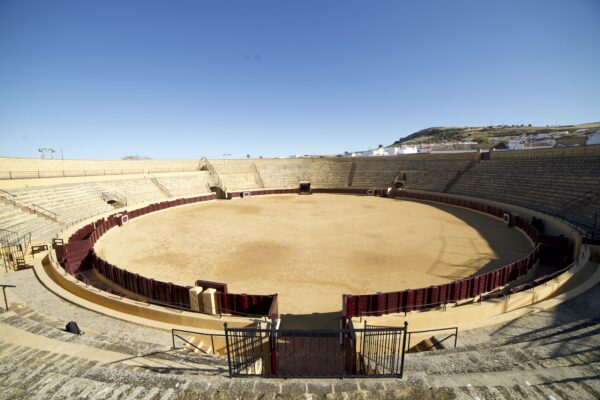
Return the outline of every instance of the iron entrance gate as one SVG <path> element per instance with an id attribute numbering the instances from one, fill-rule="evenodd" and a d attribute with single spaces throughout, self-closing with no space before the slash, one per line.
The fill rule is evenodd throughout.
<path id="1" fill-rule="evenodd" d="M 293 377 L 402 377 L 407 328 L 406 323 L 404 327 L 369 327 L 354 329 L 351 325 L 347 328 L 336 330 L 284 330 L 249 328 L 225 328 L 230 377 L 256 376 L 285 378 Z"/>

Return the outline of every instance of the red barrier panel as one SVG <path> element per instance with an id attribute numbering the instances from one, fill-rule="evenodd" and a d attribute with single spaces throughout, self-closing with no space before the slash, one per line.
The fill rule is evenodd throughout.
<path id="1" fill-rule="evenodd" d="M 415 299 L 415 293 L 412 289 L 408 289 L 404 291 L 405 299 L 405 311 L 411 311 L 414 309 Z"/>
<path id="2" fill-rule="evenodd" d="M 430 288 L 429 292 L 429 296 L 427 300 L 428 303 L 432 305 L 441 303 L 440 302 L 440 287 L 438 286 L 434 286 Z"/>
<path id="3" fill-rule="evenodd" d="M 415 308 L 417 309 L 421 309 L 426 303 L 426 299 L 429 288 L 421 288 L 415 290 Z"/>

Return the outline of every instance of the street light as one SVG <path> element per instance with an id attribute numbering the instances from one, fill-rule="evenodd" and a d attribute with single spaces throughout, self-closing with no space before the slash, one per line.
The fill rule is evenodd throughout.
<path id="1" fill-rule="evenodd" d="M 55 153 L 55 149 L 53 148 L 48 148 L 47 150 L 50 154 L 51 156 L 52 161 L 53 159 L 53 153 Z"/>
<path id="2" fill-rule="evenodd" d="M 46 148 L 39 148 L 38 151 L 39 152 L 41 153 L 41 158 L 44 159 L 44 153 L 46 150 Z"/>

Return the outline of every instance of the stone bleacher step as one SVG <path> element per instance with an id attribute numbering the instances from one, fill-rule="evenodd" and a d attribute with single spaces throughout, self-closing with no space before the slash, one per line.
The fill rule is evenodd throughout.
<path id="1" fill-rule="evenodd" d="M 0 375 L 0 385 L 11 387 L 29 387 L 36 393 L 45 391 L 40 387 L 35 386 L 44 381 L 46 376 L 67 377 L 71 379 L 80 379 L 93 386 L 97 384 L 112 386 L 136 386 L 143 387 L 145 392 L 156 388 L 162 391 L 186 386 L 191 379 L 196 379 L 194 374 L 187 374 L 185 369 L 164 368 L 159 371 L 155 368 L 145 367 L 131 367 L 120 363 L 104 364 L 76 357 L 72 357 L 29 348 L 22 346 L 13 346 L 0 354 L 1 363 L 4 374 Z M 203 379 L 222 379 L 203 376 Z"/>
<path id="2" fill-rule="evenodd" d="M 567 387 L 563 384 L 550 383 L 539 385 L 516 385 L 508 387 L 500 386 L 475 386 L 461 387 L 456 391 L 457 399 L 467 399 L 471 400 L 476 399 L 526 399 L 543 400 L 582 399 L 596 399 L 590 394 L 585 392 L 583 388 L 576 390 Z"/>
<path id="3" fill-rule="evenodd" d="M 155 360 L 163 360 L 188 366 L 189 372 L 196 374 L 203 371 L 213 374 L 223 374 L 227 372 L 227 358 L 207 353 L 194 353 L 174 351 L 155 344 L 141 341 L 123 340 L 114 336 L 101 334 L 85 333 L 84 327 L 79 327 L 84 330 L 84 335 L 76 335 L 63 331 L 67 323 L 21 306 L 12 311 L 0 315 L 0 322 L 4 323 L 31 333 L 58 340 L 76 343 L 99 349 L 113 351 L 141 358 L 145 357 Z"/>
<path id="4" fill-rule="evenodd" d="M 425 381 L 433 387 L 442 387 L 455 388 L 456 399 L 495 399 L 499 398 L 514 399 L 538 399 L 543 400 L 556 399 L 598 399 L 600 395 L 600 385 L 596 374 L 584 371 L 576 367 L 571 369 L 565 368 L 556 368 L 543 371 L 507 371 L 464 374 L 447 374 L 434 377 L 426 377 Z M 410 379 L 410 373 L 406 379 Z"/>
<path id="5" fill-rule="evenodd" d="M 459 346 L 455 349 L 451 348 L 441 349 L 423 352 L 410 353 L 410 357 L 421 357 L 438 356 L 443 354 L 465 352 L 490 348 L 499 348 L 508 346 L 523 347 L 541 346 L 549 342 L 561 342 L 564 346 L 565 340 L 571 339 L 575 336 L 587 335 L 595 333 L 600 330 L 600 323 L 593 320 L 585 319 L 579 319 L 571 322 L 558 325 L 540 328 L 533 332 L 516 336 L 512 340 L 506 341 L 490 341 L 488 334 L 482 334 L 480 339 L 476 341 L 478 343 L 461 346 L 461 339 L 460 332 L 458 337 Z M 475 333 L 469 332 L 472 336 Z"/>
<path id="6" fill-rule="evenodd" d="M 101 400 L 112 398 L 143 399 L 167 398 L 175 391 L 171 389 L 162 390 L 158 388 L 115 382 L 96 381 L 92 379 L 64 374 L 51 372 L 34 376 L 38 379 L 13 382 L 6 384 L 0 384 L 0 391 L 4 393 L 11 393 L 11 398 L 15 395 L 25 399 L 69 399 L 80 398 Z"/>
<path id="7" fill-rule="evenodd" d="M 443 373 L 447 371 L 457 371 L 468 372 L 485 370 L 490 371 L 495 371 L 515 369 L 526 369 L 553 368 L 559 366 L 574 366 L 586 364 L 597 364 L 600 360 L 600 350 L 588 349 L 584 351 L 565 351 L 560 354 L 562 344 L 525 347 L 510 346 L 478 349 L 467 352 L 446 353 L 437 357 L 411 357 L 412 353 L 406 355 L 406 368 L 408 369 L 424 371 L 429 374 Z"/>
<path id="8" fill-rule="evenodd" d="M 528 349 L 512 348 L 504 349 L 500 348 L 493 351 L 485 350 L 450 354 L 438 357 L 416 358 L 406 357 L 405 366 L 405 371 L 419 371 L 429 375 L 436 375 L 445 374 L 449 371 L 456 373 L 494 372 L 518 370 L 540 370 L 563 367 L 565 368 L 585 366 L 592 371 L 600 372 L 600 350 L 590 350 L 584 354 L 553 356 L 552 353 L 545 355 L 538 354 Z"/>
<path id="9" fill-rule="evenodd" d="M 82 335 L 76 335 L 69 333 L 64 330 L 68 321 L 63 321 L 38 312 L 21 305 L 10 310 L 11 314 L 5 313 L 0 316 L 0 322 L 2 322 L 23 330 L 46 337 L 69 342 L 76 342 L 90 347 L 119 352 L 132 355 L 137 355 L 168 350 L 163 347 L 149 342 L 128 340 L 124 341 L 117 337 L 108 335 L 86 332 L 84 325 L 80 327 L 84 334 Z"/>

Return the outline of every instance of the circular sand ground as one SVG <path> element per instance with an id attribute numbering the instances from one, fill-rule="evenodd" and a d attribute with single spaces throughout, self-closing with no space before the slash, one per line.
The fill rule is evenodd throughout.
<path id="1" fill-rule="evenodd" d="M 315 312 L 333 312 L 341 310 L 342 294 L 362 294 L 422 287 L 445 283 L 512 262 L 528 253 L 532 247 L 525 235 L 490 216 L 456 207 L 374 197 L 320 194 L 309 196 L 288 195 L 250 198 L 240 200 L 203 203 L 169 209 L 134 219 L 123 227 L 112 229 L 96 243 L 96 251 L 103 258 L 120 267 L 145 276 L 184 285 L 193 285 L 196 279 L 226 282 L 230 292 L 254 294 L 279 294 L 279 310 L 285 314 L 303 314 Z"/>

